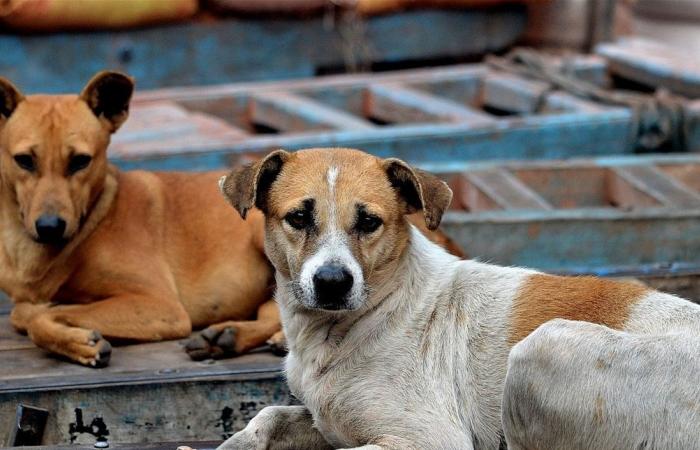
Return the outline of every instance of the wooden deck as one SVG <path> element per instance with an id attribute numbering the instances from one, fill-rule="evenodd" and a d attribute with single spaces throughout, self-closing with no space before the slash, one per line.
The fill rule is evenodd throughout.
<path id="1" fill-rule="evenodd" d="M 8 443 L 18 404 L 23 404 L 46 409 L 49 413 L 43 444 L 87 444 L 91 449 L 99 434 L 114 443 L 139 443 L 138 447 L 115 447 L 120 448 L 143 448 L 142 443 L 159 442 L 221 440 L 242 427 L 263 407 L 270 404 L 287 404 L 293 401 L 280 374 L 282 359 L 263 350 L 242 357 L 218 361 L 195 362 L 190 360 L 177 341 L 114 347 L 110 365 L 102 369 L 91 369 L 61 360 L 34 346 L 27 337 L 15 333 L 8 321 L 6 302 L 0 320 L 0 445 Z M 104 427 L 90 426 L 102 423 Z"/>

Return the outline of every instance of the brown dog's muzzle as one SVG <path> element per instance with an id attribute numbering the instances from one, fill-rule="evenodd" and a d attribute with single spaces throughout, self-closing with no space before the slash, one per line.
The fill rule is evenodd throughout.
<path id="1" fill-rule="evenodd" d="M 60 245 L 65 243 L 66 239 L 64 235 L 66 228 L 66 221 L 57 215 L 49 214 L 42 214 L 35 222 L 35 229 L 37 237 L 37 241 L 44 244 L 55 245 Z"/>

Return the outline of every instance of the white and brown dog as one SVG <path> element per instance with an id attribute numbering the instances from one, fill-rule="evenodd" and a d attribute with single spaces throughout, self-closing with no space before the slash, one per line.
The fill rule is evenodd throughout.
<path id="1" fill-rule="evenodd" d="M 289 385 L 304 406 L 268 407 L 220 448 L 229 449 L 362 447 L 368 449 L 497 449 L 504 436 L 511 449 L 593 448 L 597 449 L 698 448 L 700 428 L 700 306 L 637 284 L 584 277 L 569 278 L 457 259 L 428 240 L 405 220 L 406 215 L 422 209 L 428 228 L 436 229 L 452 198 L 446 183 L 397 159 L 381 159 L 353 149 L 315 149 L 290 153 L 278 150 L 256 164 L 235 170 L 221 182 L 222 191 L 243 217 L 254 206 L 263 211 L 266 219 L 265 251 L 276 269 L 277 295 L 289 348 L 286 367 Z M 686 378 L 673 380 L 673 371 Z"/>

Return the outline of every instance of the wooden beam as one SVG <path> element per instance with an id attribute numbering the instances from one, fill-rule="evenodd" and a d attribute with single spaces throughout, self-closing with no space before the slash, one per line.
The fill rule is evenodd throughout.
<path id="1" fill-rule="evenodd" d="M 536 112 L 543 102 L 545 94 L 550 90 L 550 86 L 546 83 L 537 81 L 524 79 L 514 75 L 494 71 L 483 79 L 483 97 L 482 101 L 486 105 L 514 113 L 531 113 Z"/>
<path id="2" fill-rule="evenodd" d="M 493 168 L 486 170 L 471 172 L 466 175 L 467 179 L 502 208 L 509 210 L 518 209 L 541 210 L 549 210 L 553 209 L 549 203 L 509 172 L 500 168 Z"/>
<path id="3" fill-rule="evenodd" d="M 667 175 L 653 165 L 635 165 L 633 166 L 623 166 L 612 169 L 615 177 L 619 178 L 629 184 L 629 187 L 665 206 L 677 208 L 700 208 L 700 194 L 692 191 L 677 180 Z M 620 190 L 619 185 L 616 193 L 618 202 L 634 204 L 635 200 L 645 206 L 649 206 L 649 201 L 644 199 L 640 202 L 640 195 L 627 195 L 622 198 L 624 193 L 630 194 L 630 188 Z"/>
<path id="4" fill-rule="evenodd" d="M 596 53 L 607 59 L 610 71 L 625 78 L 653 87 L 665 87 L 676 93 L 693 98 L 700 98 L 700 63 L 697 58 L 689 57 L 687 52 L 652 41 L 639 38 L 626 38 L 613 43 L 602 44 L 597 46 Z"/>
<path id="5" fill-rule="evenodd" d="M 562 91 L 556 91 L 546 95 L 545 104 L 547 110 L 564 112 L 573 112 L 596 113 L 604 110 L 606 106 L 590 101 L 582 99 Z"/>
<path id="6" fill-rule="evenodd" d="M 249 118 L 251 122 L 265 125 L 281 131 L 290 132 L 316 130 L 367 130 L 375 127 L 370 122 L 358 117 L 307 98 L 286 92 L 269 92 L 257 92 L 251 95 L 249 106 Z"/>
<path id="7" fill-rule="evenodd" d="M 463 123 L 478 126 L 483 126 L 496 123 L 495 119 L 485 113 L 456 102 L 398 84 L 391 83 L 371 84 L 366 90 L 364 105 L 366 116 L 376 118 L 391 123 L 430 122 L 434 121 Z"/>
<path id="8" fill-rule="evenodd" d="M 478 212 L 492 210 L 502 209 L 497 202 L 485 194 L 471 182 L 467 178 L 463 173 L 450 178 L 448 183 L 453 191 L 454 196 L 449 209 L 456 210 L 464 210 L 472 212 Z"/>

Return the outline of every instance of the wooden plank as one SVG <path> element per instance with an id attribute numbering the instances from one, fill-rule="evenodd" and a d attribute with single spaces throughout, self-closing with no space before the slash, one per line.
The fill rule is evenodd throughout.
<path id="1" fill-rule="evenodd" d="M 282 91 L 269 92 L 257 92 L 250 95 L 249 115 L 250 122 L 266 125 L 272 128 L 287 132 L 294 132 L 314 130 L 368 130 L 374 128 L 371 123 L 363 119 L 304 97 Z"/>
<path id="2" fill-rule="evenodd" d="M 191 361 L 178 341 L 172 341 L 115 347 L 109 367 L 94 369 L 63 361 L 36 347 L 27 336 L 21 335 L 12 329 L 7 315 L 0 315 L 0 355 L 5 364 L 0 365 L 0 395 L 14 392 L 71 388 L 72 389 L 131 384 L 194 381 L 202 379 L 234 378 L 243 379 L 269 378 L 279 376 L 281 359 L 267 352 L 261 351 L 211 364 Z"/>
<path id="3" fill-rule="evenodd" d="M 0 316 L 0 324 L 3 328 L 0 328 L 0 358 L 4 357 L 6 351 L 11 350 L 31 349 L 36 347 L 27 337 L 16 332 L 9 322 L 7 316 Z"/>
<path id="4" fill-rule="evenodd" d="M 606 107 L 596 103 L 582 99 L 561 91 L 555 91 L 546 95 L 544 102 L 545 111 L 557 111 L 578 112 L 593 113 L 603 111 Z"/>
<path id="5" fill-rule="evenodd" d="M 677 180 L 666 175 L 656 167 L 649 165 L 639 165 L 637 166 L 630 166 L 618 167 L 613 169 L 616 176 L 621 178 L 640 191 L 643 192 L 665 206 L 681 208 L 700 208 L 700 194 L 693 192 Z"/>
<path id="6" fill-rule="evenodd" d="M 613 43 L 607 43 L 596 46 L 595 52 L 607 60 L 611 72 L 634 81 L 654 87 L 665 87 L 676 93 L 693 98 L 700 98 L 700 58 L 691 56 L 686 52 L 656 42 L 641 38 L 625 38 Z"/>
<path id="7" fill-rule="evenodd" d="M 466 174 L 466 178 L 497 204 L 504 209 L 509 210 L 516 210 L 520 209 L 529 210 L 551 210 L 552 206 L 548 204 L 545 200 L 506 170 L 498 168 L 494 169 L 470 172 Z"/>
<path id="8" fill-rule="evenodd" d="M 177 341 L 168 341 L 158 343 L 124 346 L 114 349 L 109 366 L 98 370 L 63 361 L 32 345 L 21 348 L 4 350 L 1 353 L 6 363 L 0 367 L 0 395 L 7 393 L 60 389 L 81 389 L 99 387 L 171 382 L 189 382 L 205 380 L 230 379 L 267 379 L 278 376 L 281 372 L 281 359 L 267 352 L 254 353 L 210 364 L 191 361 Z"/>
<path id="9" fill-rule="evenodd" d="M 531 267 L 543 270 L 566 270 L 579 273 L 590 272 L 595 268 L 623 266 L 652 262 L 683 263 L 698 263 L 700 252 L 700 214 L 695 210 L 682 211 L 665 208 L 647 208 L 629 211 L 613 208 L 589 208 L 584 210 L 575 209 L 544 211 L 487 211 L 476 213 L 449 211 L 443 218 L 441 228 L 473 258 L 489 261 L 496 264 Z"/>
<path id="10" fill-rule="evenodd" d="M 432 95 L 428 93 L 397 84 L 377 83 L 370 86 L 366 89 L 364 103 L 366 116 L 379 119 L 390 123 L 425 122 L 440 121 L 465 123 L 475 127 L 492 125 L 497 122 L 487 114 L 450 100 Z"/>
<path id="11" fill-rule="evenodd" d="M 610 87 L 610 82 L 606 60 L 598 55 L 592 54 L 575 54 L 573 55 L 568 55 L 558 58 L 554 58 L 554 63 L 566 73 L 572 73 L 578 78 L 587 81 L 604 88 Z"/>
<path id="12" fill-rule="evenodd" d="M 529 80 L 513 75 L 494 71 L 484 78 L 483 83 L 483 102 L 487 105 L 505 111 L 516 113 L 535 113 L 544 103 L 545 95 L 550 89 L 549 85 L 540 81 Z"/>

